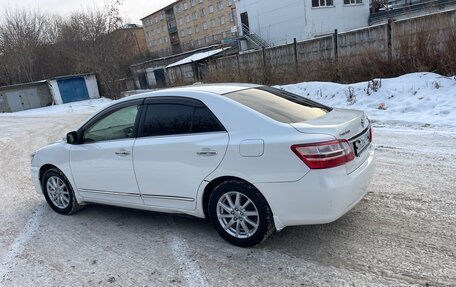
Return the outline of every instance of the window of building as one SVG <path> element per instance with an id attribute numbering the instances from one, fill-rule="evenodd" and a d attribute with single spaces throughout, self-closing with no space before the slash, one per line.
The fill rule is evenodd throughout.
<path id="1" fill-rule="evenodd" d="M 206 11 L 205 8 L 202 8 L 201 11 L 201 16 L 205 17 L 204 16 L 206 15 Z"/>
<path id="2" fill-rule="evenodd" d="M 205 43 L 209 43 L 209 36 L 205 36 Z"/>
<path id="3" fill-rule="evenodd" d="M 191 6 L 195 6 L 195 2 L 197 2 L 195 0 L 191 0 Z"/>
<path id="4" fill-rule="evenodd" d="M 186 15 L 185 20 L 186 18 L 186 23 L 189 23 L 190 21 L 190 16 L 188 15 Z"/>
<path id="5" fill-rule="evenodd" d="M 220 24 L 223 25 L 225 24 L 225 18 L 226 17 L 222 16 L 220 18 Z"/>
<path id="6" fill-rule="evenodd" d="M 188 3 L 186 2 L 184 2 L 183 6 L 185 11 L 186 10 L 188 9 Z"/>
<path id="7" fill-rule="evenodd" d="M 179 13 L 180 11 L 180 5 L 179 4 L 175 6 L 176 13 Z"/>
<path id="8" fill-rule="evenodd" d="M 169 42 L 169 38 L 166 36 L 163 38 L 165 39 L 165 43 L 168 43 Z"/>
<path id="9" fill-rule="evenodd" d="M 216 25 L 216 23 L 215 19 L 211 19 L 210 24 L 211 22 L 211 26 L 213 29 Z"/>
<path id="10" fill-rule="evenodd" d="M 364 2 L 361 0 L 344 0 L 344 4 L 346 5 L 355 4 L 361 4 Z"/>
<path id="11" fill-rule="evenodd" d="M 180 31 L 180 35 L 181 37 L 185 37 L 185 30 L 183 29 L 181 30 Z"/>
<path id="12" fill-rule="evenodd" d="M 197 1 L 201 4 L 203 1 L 204 0 L 201 0 Z"/>
<path id="13" fill-rule="evenodd" d="M 215 6 L 211 5 L 207 8 L 209 8 L 209 13 L 213 13 L 214 11 L 214 7 Z"/>
<path id="14" fill-rule="evenodd" d="M 213 34 L 213 41 L 217 41 L 218 39 L 218 34 Z"/>
<path id="15" fill-rule="evenodd" d="M 333 0 L 312 0 L 312 7 L 321 7 L 334 6 Z"/>
<path id="16" fill-rule="evenodd" d="M 203 22 L 202 24 L 203 30 L 207 30 L 207 22 Z"/>
<path id="17" fill-rule="evenodd" d="M 231 11 L 228 15 L 230 20 L 230 22 L 234 22 L 234 16 L 232 12 Z"/>
<path id="18" fill-rule="evenodd" d="M 192 28 L 188 27 L 190 28 L 187 28 L 187 35 L 191 35 L 192 33 Z"/>
<path id="19" fill-rule="evenodd" d="M 223 2 L 222 1 L 218 1 L 217 5 L 219 10 L 222 10 L 223 8 Z"/>
<path id="20" fill-rule="evenodd" d="M 155 23 L 158 23 L 159 19 L 158 17 L 159 16 L 155 17 Z"/>
<path id="21" fill-rule="evenodd" d="M 198 14 L 195 10 L 195 12 L 193 12 L 192 17 L 193 15 L 193 20 L 197 20 L 198 18 Z"/>
<path id="22" fill-rule="evenodd" d="M 194 27 L 195 33 L 198 33 L 199 31 L 199 26 L 197 23 Z"/>
<path id="23" fill-rule="evenodd" d="M 162 31 L 165 32 L 166 32 L 166 25 L 163 25 L 162 27 Z"/>
<path id="24" fill-rule="evenodd" d="M 160 20 L 163 20 L 164 18 L 163 13 L 161 13 L 160 16 Z"/>
<path id="25" fill-rule="evenodd" d="M 180 18 L 179 18 L 178 22 L 179 20 L 179 25 L 182 26 L 183 24 L 183 20 L 184 19 Z"/>
<path id="26" fill-rule="evenodd" d="M 197 40 L 197 44 L 198 46 L 201 45 L 201 40 L 199 37 Z"/>
<path id="27" fill-rule="evenodd" d="M 233 0 L 227 0 L 227 6 L 232 6 L 233 2 Z"/>

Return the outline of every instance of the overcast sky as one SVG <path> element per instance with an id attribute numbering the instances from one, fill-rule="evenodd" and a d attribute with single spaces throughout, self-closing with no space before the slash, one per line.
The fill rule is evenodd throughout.
<path id="1" fill-rule="evenodd" d="M 14 1 L 10 0 L 0 0 L 0 16 L 6 8 L 10 9 L 21 8 L 37 9 L 64 16 L 72 12 L 72 11 L 96 7 L 103 7 L 104 3 L 114 1 L 112 0 L 108 1 L 102 0 L 18 0 Z M 121 7 L 121 16 L 128 20 L 131 23 L 140 23 L 140 19 L 152 13 L 157 10 L 166 6 L 175 0 L 122 0 L 123 3 Z"/>

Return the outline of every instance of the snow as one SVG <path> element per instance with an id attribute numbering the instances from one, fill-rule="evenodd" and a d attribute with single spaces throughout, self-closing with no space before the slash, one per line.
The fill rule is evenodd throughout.
<path id="1" fill-rule="evenodd" d="M 373 121 L 379 123 L 393 125 L 445 127 L 451 129 L 456 129 L 456 77 L 446 77 L 433 73 L 411 73 L 396 78 L 384 79 L 376 79 L 372 81 L 349 84 L 340 84 L 324 82 L 309 82 L 280 86 L 283 89 L 327 105 L 334 107 L 364 110 Z M 373 82 L 378 84 L 378 89 L 372 89 Z"/>
<path id="2" fill-rule="evenodd" d="M 27 110 L 18 112 L 10 113 L 0 113 L 0 117 L 11 116 L 17 116 L 22 117 L 31 116 L 35 117 L 46 116 L 53 116 L 51 115 L 60 116 L 69 113 L 93 113 L 98 111 L 113 101 L 106 98 L 100 98 L 98 99 L 93 99 L 89 100 L 81 101 L 58 105 L 54 105 L 41 108 Z"/>
<path id="3" fill-rule="evenodd" d="M 179 61 L 166 66 L 166 68 L 169 68 L 194 62 L 207 58 L 222 52 L 230 48 L 228 46 L 227 48 L 223 48 L 205 52 L 197 53 L 183 59 Z"/>
<path id="4" fill-rule="evenodd" d="M 97 111 L 111 102 L 105 98 L 0 115 L 0 256 L 0 286 L 131 286 L 218 286 L 233 285 L 266 286 L 311 285 L 406 286 L 410 285 L 453 286 L 456 280 L 454 235 L 456 231 L 455 219 L 456 195 L 454 191 L 456 160 L 456 132 L 391 126 L 376 128 L 374 137 L 377 153 L 377 167 L 367 195 L 353 210 L 335 222 L 323 225 L 290 227 L 272 237 L 257 247 L 248 249 L 239 248 L 226 243 L 206 221 L 189 217 L 133 210 L 100 205 L 90 205 L 72 216 L 60 216 L 49 208 L 43 196 L 35 192 L 29 173 L 30 154 L 37 149 L 60 138 L 79 124 L 90 113 Z M 454 126 L 455 90 L 455 80 L 430 73 L 406 75 L 395 79 L 384 79 L 378 91 L 367 95 L 367 83 L 344 85 L 329 83 L 303 83 L 282 87 L 330 105 L 365 110 L 374 119 L 387 122 L 395 120 Z M 356 96 L 356 101 L 349 105 L 345 92 L 351 86 Z M 384 103 L 386 110 L 378 110 L 379 103 Z M 449 113 L 437 113 L 446 109 Z"/>

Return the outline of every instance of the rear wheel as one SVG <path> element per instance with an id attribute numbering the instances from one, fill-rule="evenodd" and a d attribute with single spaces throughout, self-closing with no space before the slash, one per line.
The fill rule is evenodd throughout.
<path id="1" fill-rule="evenodd" d="M 241 181 L 235 180 L 231 180 L 223 183 L 216 187 L 210 196 L 208 209 L 211 220 L 216 230 L 224 239 L 233 244 L 238 246 L 245 247 L 253 246 L 263 241 L 273 232 L 274 228 L 272 217 L 272 213 L 265 199 L 257 189 L 250 185 Z"/>
<path id="2" fill-rule="evenodd" d="M 42 189 L 47 202 L 52 209 L 57 212 L 61 214 L 70 214 L 80 209 L 80 207 L 75 198 L 73 189 L 72 189 L 71 185 L 65 176 L 60 170 L 56 169 L 50 169 L 43 174 L 42 181 Z"/>

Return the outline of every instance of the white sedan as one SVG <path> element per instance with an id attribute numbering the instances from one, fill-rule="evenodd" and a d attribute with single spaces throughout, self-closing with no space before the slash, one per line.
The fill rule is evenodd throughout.
<path id="1" fill-rule="evenodd" d="M 363 111 L 331 108 L 285 91 L 265 86 L 237 84 L 217 84 L 168 89 L 125 98 L 115 102 L 89 119 L 77 130 L 67 134 L 66 140 L 49 145 L 39 150 L 33 155 L 31 165 L 32 178 L 37 191 L 43 193 L 50 207 L 60 214 L 70 214 L 89 202 L 163 212 L 187 214 L 202 218 L 209 218 L 220 235 L 232 244 L 245 247 L 260 243 L 275 230 L 280 230 L 287 226 L 329 223 L 341 217 L 361 200 L 366 193 L 374 168 L 374 150 L 371 144 L 372 136 L 370 124 Z"/>

